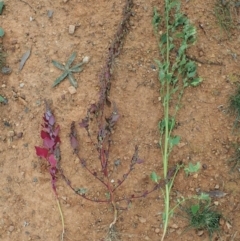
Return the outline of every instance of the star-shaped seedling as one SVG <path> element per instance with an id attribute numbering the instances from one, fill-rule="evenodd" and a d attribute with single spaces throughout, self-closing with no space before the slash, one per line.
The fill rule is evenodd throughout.
<path id="1" fill-rule="evenodd" d="M 77 73 L 82 71 L 83 69 L 83 65 L 89 62 L 89 57 L 84 57 L 83 61 L 81 63 L 77 64 L 71 68 L 70 67 L 76 57 L 76 52 L 74 52 L 69 58 L 64 66 L 63 64 L 62 64 L 54 60 L 52 61 L 53 65 L 63 71 L 62 75 L 59 76 L 54 82 L 52 87 L 54 87 L 59 84 L 60 84 L 67 76 L 72 86 L 77 87 L 77 82 L 74 77 L 73 74 L 73 73 Z"/>

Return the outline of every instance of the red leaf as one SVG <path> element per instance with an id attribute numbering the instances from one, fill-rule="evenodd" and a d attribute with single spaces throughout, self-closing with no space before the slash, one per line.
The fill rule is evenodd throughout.
<path id="1" fill-rule="evenodd" d="M 49 138 L 50 138 L 50 137 L 49 133 L 46 132 L 42 130 L 41 133 L 41 137 L 42 139 Z"/>
<path id="2" fill-rule="evenodd" d="M 40 157 L 47 158 L 48 154 L 48 150 L 46 148 L 40 147 L 35 146 L 36 151 L 36 155 Z"/>
<path id="3" fill-rule="evenodd" d="M 50 162 L 51 167 L 56 167 L 57 165 L 57 161 L 54 155 L 52 154 L 51 154 L 48 159 L 49 164 Z"/>
<path id="4" fill-rule="evenodd" d="M 43 141 L 44 148 L 45 147 L 49 149 L 51 149 L 54 145 L 55 144 L 54 140 L 53 140 L 48 137 L 46 137 Z"/>
<path id="5" fill-rule="evenodd" d="M 58 136 L 56 136 L 54 140 L 55 144 L 60 143 L 60 137 Z"/>

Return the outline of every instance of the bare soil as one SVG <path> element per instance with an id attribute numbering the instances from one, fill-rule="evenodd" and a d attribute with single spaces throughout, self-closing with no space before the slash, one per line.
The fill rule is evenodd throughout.
<path id="1" fill-rule="evenodd" d="M 106 0 L 28 1 L 5 0 L 5 8 L 0 18 L 0 25 L 5 31 L 3 43 L 7 56 L 7 65 L 13 70 L 10 75 L 0 75 L 0 93 L 8 99 L 8 105 L 1 105 L 0 128 L 0 239 L 6 241 L 42 240 L 47 241 L 60 240 L 61 222 L 56 202 L 51 186 L 47 163 L 36 156 L 34 145 L 42 145 L 39 134 L 41 129 L 42 117 L 45 110 L 44 99 L 50 101 L 56 120 L 60 127 L 62 167 L 76 188 L 87 188 L 89 195 L 105 199 L 106 190 L 84 171 L 74 155 L 69 142 L 70 125 L 72 121 L 78 122 L 85 117 L 87 108 L 98 99 L 99 79 L 110 45 L 122 16 L 122 11 L 125 1 Z M 197 59 L 199 74 L 204 80 L 199 87 L 187 89 L 177 118 L 178 126 L 174 133 L 181 136 L 181 142 L 173 151 L 170 161 L 170 167 L 181 160 L 184 164 L 200 162 L 205 167 L 196 175 L 187 176 L 181 171 L 176 179 L 171 198 L 173 205 L 179 196 L 187 197 L 196 194 L 196 190 L 208 191 L 217 189 L 226 193 L 225 197 L 213 199 L 213 204 L 226 220 L 222 220 L 220 233 L 214 235 L 214 240 L 240 240 L 240 201 L 239 172 L 231 173 L 228 161 L 232 153 L 231 145 L 239 139 L 237 133 L 232 133 L 234 117 L 229 116 L 227 110 L 228 99 L 236 87 L 235 83 L 240 75 L 239 65 L 240 47 L 239 31 L 237 27 L 232 31 L 230 38 L 221 30 L 213 13 L 215 2 L 211 0 L 199 1 L 198 0 L 182 1 L 182 10 L 197 28 L 198 41 L 188 52 L 190 57 Z M 135 145 L 139 145 L 139 155 L 145 162 L 136 168 L 119 190 L 118 197 L 128 196 L 150 190 L 153 184 L 149 177 L 151 172 L 162 173 L 162 163 L 160 150 L 158 144 L 159 135 L 157 125 L 163 114 L 162 105 L 159 101 L 159 82 L 154 60 L 159 57 L 157 44 L 151 23 L 154 5 L 163 10 L 163 1 L 149 0 L 134 0 L 134 15 L 131 19 L 131 26 L 121 53 L 115 64 L 110 98 L 116 103 L 120 116 L 113 137 L 113 144 L 110 155 L 112 167 L 111 179 L 116 182 L 126 172 L 134 151 Z M 113 217 L 111 205 L 89 202 L 72 192 L 60 177 L 57 184 L 66 225 L 65 241 L 102 240 L 106 235 L 106 230 Z M 128 209 L 125 202 L 118 205 L 126 209 L 120 211 L 117 226 L 119 240 L 160 240 L 162 232 L 163 197 L 160 190 L 142 199 L 136 199 Z M 90 61 L 81 73 L 74 74 L 79 86 L 75 94 L 68 93 L 70 84 L 67 79 L 55 88 L 50 87 L 61 72 L 50 63 L 53 59 L 64 63 L 73 51 L 77 51 L 76 63 L 81 61 L 84 56 L 90 56 Z M 207 232 L 199 233 L 191 229 L 186 231 L 188 223 L 181 212 L 177 212 L 171 219 L 166 241 L 175 240 L 209 240 Z M 84 130 L 79 128 L 81 154 L 88 162 L 91 168 L 100 169 L 97 155 Z M 20 72 L 19 63 L 22 56 L 30 48 L 32 54 Z M 69 25 L 76 25 L 74 34 L 69 34 Z M 48 10 L 53 10 L 53 15 L 50 19 L 47 14 Z M 121 165 L 114 167 L 115 160 L 120 160 Z M 239 17 L 236 12 L 237 22 Z"/>

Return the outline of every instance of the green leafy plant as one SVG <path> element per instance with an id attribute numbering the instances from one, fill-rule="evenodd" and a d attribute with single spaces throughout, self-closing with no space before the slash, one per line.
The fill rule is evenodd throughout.
<path id="1" fill-rule="evenodd" d="M 163 168 L 163 178 L 165 182 L 164 200 L 165 204 L 163 215 L 163 219 L 164 225 L 162 239 L 163 241 L 166 234 L 170 215 L 170 193 L 176 176 L 181 166 L 181 165 L 174 166 L 169 172 L 169 159 L 173 147 L 179 143 L 180 137 L 172 134 L 176 121 L 176 115 L 179 109 L 181 100 L 185 89 L 190 86 L 198 86 L 202 80 L 198 76 L 196 63 L 188 58 L 186 54 L 186 49 L 196 41 L 196 30 L 195 28 L 184 14 L 180 12 L 180 3 L 177 1 L 165 0 L 165 5 L 163 17 L 159 14 L 156 8 L 155 8 L 152 22 L 158 43 L 161 59 L 156 61 L 158 66 L 158 77 L 161 85 L 160 94 L 164 110 L 164 116 L 160 121 L 158 126 L 160 133 L 160 138 L 159 142 L 162 154 Z M 176 108 L 170 108 L 170 106 L 174 106 Z"/>
<path id="2" fill-rule="evenodd" d="M 1 95 L 0 96 L 0 103 L 2 103 L 6 104 L 7 103 L 7 99 L 5 98 Z"/>
<path id="3" fill-rule="evenodd" d="M 194 164 L 190 162 L 188 165 L 188 166 L 185 167 L 184 170 L 187 176 L 192 173 L 195 173 L 200 170 L 201 167 L 200 162 L 197 162 L 194 166 Z"/>
<path id="4" fill-rule="evenodd" d="M 217 22 L 220 27 L 226 34 L 229 38 L 231 30 L 234 28 L 234 23 L 232 10 L 234 6 L 233 0 L 228 2 L 224 0 L 217 0 L 215 3 L 214 10 L 214 14 L 216 18 Z"/>
<path id="5" fill-rule="evenodd" d="M 230 159 L 229 160 L 231 167 L 231 171 L 233 171 L 237 169 L 240 170 L 240 148 L 239 143 L 235 143 L 234 145 L 233 143 L 234 149 L 234 151 Z"/>
<path id="6" fill-rule="evenodd" d="M 6 54 L 3 49 L 3 45 L 1 43 L 0 46 L 0 71 L 2 68 L 2 66 L 3 68 L 6 62 Z"/>
<path id="7" fill-rule="evenodd" d="M 4 7 L 4 1 L 0 1 L 0 16 L 2 13 L 2 11 Z"/>
<path id="8" fill-rule="evenodd" d="M 215 232 L 219 231 L 220 227 L 220 223 L 219 222 L 222 215 L 214 209 L 211 205 L 211 200 L 209 199 L 207 200 L 198 200 L 198 202 L 192 204 L 187 207 L 184 207 L 183 210 L 187 215 L 186 218 L 188 219 L 189 223 L 189 228 L 192 228 L 198 230 L 206 230 L 211 238 L 214 232 Z"/>
<path id="9" fill-rule="evenodd" d="M 83 65 L 89 62 L 89 57 L 85 57 L 82 62 L 77 64 L 70 68 L 71 64 L 72 64 L 76 57 L 76 52 L 74 52 L 69 58 L 64 66 L 63 64 L 62 64 L 54 60 L 52 61 L 53 65 L 63 71 L 62 75 L 59 76 L 54 82 L 52 87 L 54 87 L 59 84 L 60 84 L 67 76 L 72 86 L 77 87 L 77 82 L 74 77 L 73 74 L 73 73 L 77 73 L 82 71 L 83 69 Z"/>
<path id="10" fill-rule="evenodd" d="M 229 108 L 230 114 L 234 115 L 235 117 L 234 125 L 234 129 L 238 128 L 239 127 L 240 113 L 240 85 L 238 85 L 236 90 L 234 94 L 229 97 Z"/>
<path id="11" fill-rule="evenodd" d="M 0 37 L 3 37 L 5 33 L 4 34 L 4 30 L 0 27 Z"/>

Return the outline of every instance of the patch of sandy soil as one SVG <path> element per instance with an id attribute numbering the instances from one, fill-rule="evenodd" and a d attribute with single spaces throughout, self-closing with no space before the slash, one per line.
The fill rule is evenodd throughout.
<path id="1" fill-rule="evenodd" d="M 8 105 L 1 105 L 0 128 L 0 239 L 6 241 L 17 241 L 38 240 L 51 241 L 60 240 L 62 226 L 57 205 L 51 186 L 47 163 L 36 156 L 34 145 L 41 145 L 40 133 L 43 114 L 45 110 L 44 99 L 49 101 L 60 128 L 62 167 L 75 188 L 87 188 L 89 195 L 103 199 L 107 190 L 83 169 L 74 155 L 69 142 L 70 125 L 72 121 L 78 122 L 85 117 L 88 106 L 98 100 L 99 78 L 107 56 L 109 47 L 122 17 L 122 11 L 125 1 L 95 0 L 27 1 L 5 0 L 5 7 L 0 19 L 0 25 L 5 31 L 3 43 L 7 56 L 7 64 L 12 70 L 11 75 L 0 75 L 0 93 L 8 99 Z M 188 52 L 189 56 L 198 60 L 198 73 L 204 80 L 200 86 L 186 90 L 177 119 L 178 127 L 173 133 L 181 136 L 181 143 L 173 151 L 170 161 L 170 167 L 181 160 L 184 164 L 200 162 L 205 167 L 198 174 L 187 177 L 182 171 L 177 177 L 172 191 L 171 200 L 173 206 L 178 196 L 188 197 L 200 189 L 206 191 L 218 189 L 228 195 L 212 200 L 217 210 L 222 213 L 230 225 L 226 225 L 225 221 L 221 222 L 221 232 L 214 235 L 214 240 L 239 240 L 240 206 L 239 173 L 230 173 L 228 162 L 231 155 L 231 146 L 239 137 L 232 134 L 233 120 L 226 112 L 228 96 L 234 92 L 236 85 L 229 80 L 229 76 L 239 76 L 239 31 L 234 29 L 232 36 L 228 40 L 217 24 L 213 14 L 214 2 L 209 0 L 201 1 L 182 1 L 182 10 L 197 28 L 198 41 Z M 155 61 L 159 57 L 157 45 L 151 23 L 154 6 L 163 10 L 162 1 L 150 0 L 134 0 L 133 11 L 134 15 L 131 19 L 129 32 L 120 55 L 115 62 L 110 98 L 116 103 L 120 117 L 113 135 L 113 142 L 109 156 L 110 160 L 111 179 L 116 182 L 127 170 L 133 154 L 135 145 L 139 145 L 139 156 L 145 162 L 137 166 L 118 191 L 117 196 L 122 197 L 141 193 L 152 188 L 153 184 L 149 176 L 152 171 L 162 174 L 162 163 L 160 150 L 157 145 L 159 137 L 157 126 L 163 114 L 162 105 L 159 101 L 159 84 Z M 90 202 L 76 195 L 60 177 L 56 183 L 65 220 L 66 231 L 64 240 L 74 241 L 103 240 L 108 226 L 113 220 L 112 205 Z M 126 202 L 120 203 L 119 219 L 116 225 L 120 240 L 160 240 L 162 233 L 163 196 L 160 190 L 144 198 L 134 200 L 128 210 Z M 62 72 L 51 64 L 53 59 L 63 63 L 75 50 L 77 54 L 76 63 L 80 62 L 84 56 L 90 56 L 90 62 L 84 66 L 84 71 L 74 74 L 78 82 L 77 92 L 73 95 L 68 90 L 70 83 L 66 79 L 56 88 L 51 87 L 54 81 Z M 193 230 L 186 230 L 188 223 L 181 212 L 177 212 L 171 219 L 165 241 L 176 240 L 209 240 L 206 232 L 200 234 Z M 97 154 L 83 129 L 78 128 L 81 155 L 86 159 L 91 169 L 100 170 Z M 31 50 L 31 54 L 23 69 L 19 72 L 19 63 L 22 56 L 27 50 Z M 69 25 L 76 26 L 74 33 L 69 33 Z M 52 17 L 48 17 L 48 10 L 54 11 Z M 121 161 L 118 167 L 113 166 L 116 160 Z M 208 64 L 210 60 L 221 65 Z M 93 131 L 93 139 L 98 136 Z"/>

